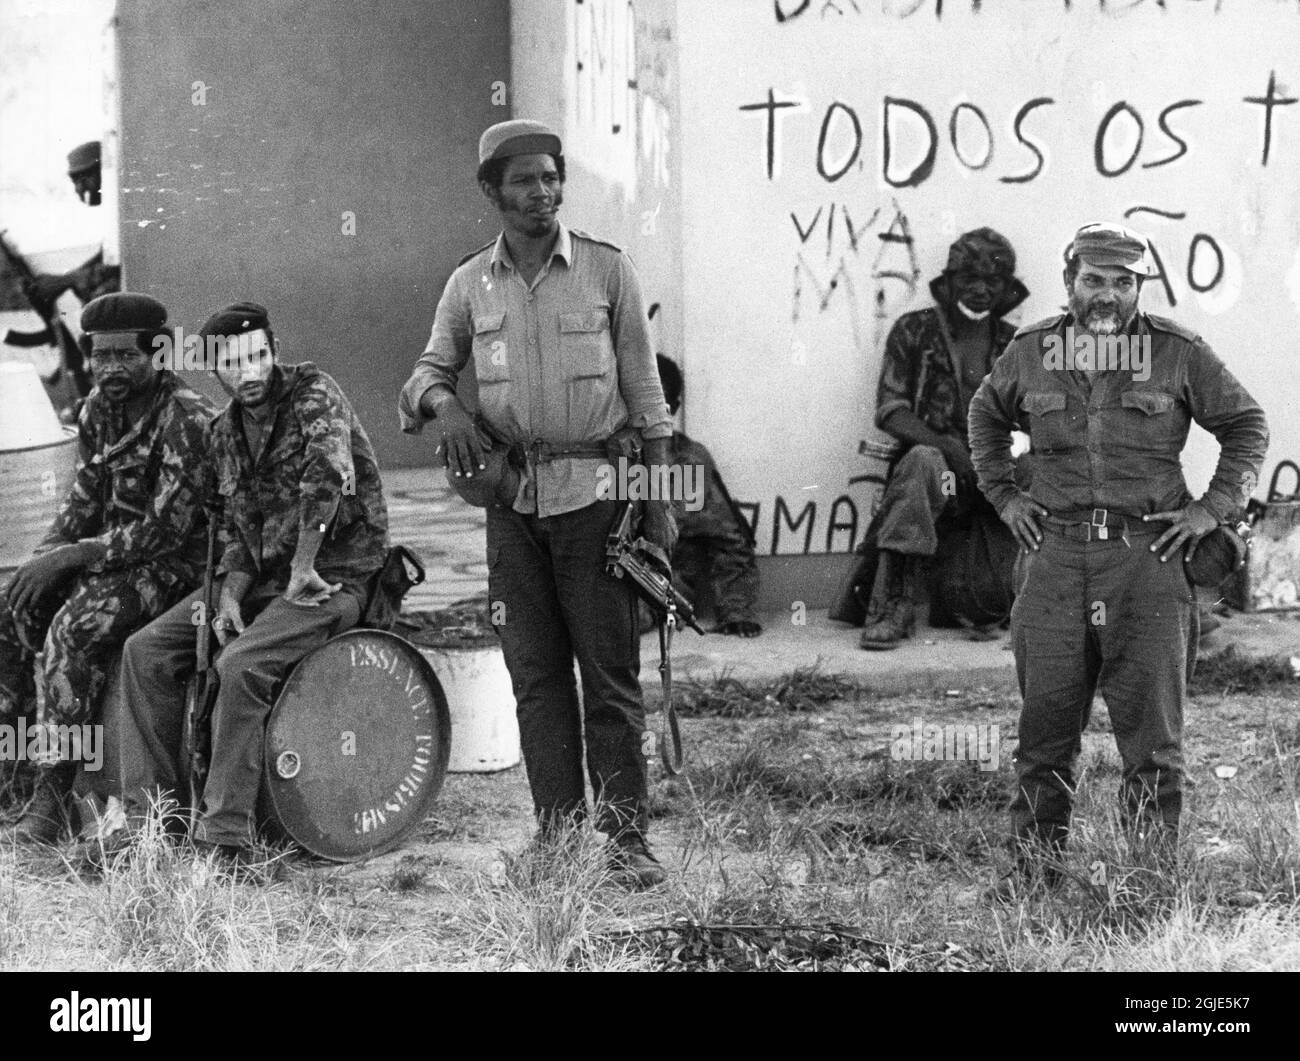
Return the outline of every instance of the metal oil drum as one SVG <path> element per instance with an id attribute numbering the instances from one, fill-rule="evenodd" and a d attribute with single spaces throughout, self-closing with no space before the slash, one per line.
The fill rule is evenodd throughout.
<path id="1" fill-rule="evenodd" d="M 264 745 L 264 782 L 274 820 L 303 848 L 326 859 L 345 862 L 372 856 L 396 845 L 425 818 L 443 783 L 451 745 L 451 720 L 444 692 L 427 660 L 413 646 L 394 634 L 357 628 L 336 637 L 302 659 L 292 672 L 269 716 Z"/>
<path id="2" fill-rule="evenodd" d="M 0 450 L 0 571 L 16 568 L 29 559 L 34 548 L 49 530 L 62 501 L 66 497 L 74 476 L 77 456 L 75 428 L 64 428 L 65 437 L 55 443 L 19 450 Z"/>

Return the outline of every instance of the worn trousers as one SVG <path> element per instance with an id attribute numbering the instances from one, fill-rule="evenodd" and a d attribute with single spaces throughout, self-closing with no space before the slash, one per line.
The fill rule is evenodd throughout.
<path id="1" fill-rule="evenodd" d="M 1060 846 L 1067 835 L 1075 785 L 1074 767 L 1097 689 L 1105 700 L 1123 766 L 1120 793 L 1122 815 L 1132 826 L 1155 822 L 1175 833 L 1181 808 L 1183 769 L 1182 739 L 1186 688 L 1195 660 L 1198 624 L 1193 592 L 1180 552 L 1164 563 L 1149 549 L 1160 531 L 1129 531 L 1127 545 L 1115 529 L 1108 540 L 1076 541 L 1046 526 L 1039 551 L 1022 551 L 1017 562 L 1018 593 L 1011 616 L 1014 657 L 1023 703 L 1016 760 L 1017 791 L 1010 811 L 1016 839 Z"/>
<path id="2" fill-rule="evenodd" d="M 75 725 L 97 720 L 112 664 L 128 636 L 168 609 L 189 588 L 172 574 L 147 564 L 107 572 L 80 574 L 56 597 L 42 602 L 19 617 L 14 614 L 4 594 L 7 585 L 0 585 L 0 721 L 13 721 L 17 716 L 34 717 L 36 704 L 35 648 L 42 650 L 43 664 L 41 675 L 45 723 Z"/>
<path id="3" fill-rule="evenodd" d="M 952 498 L 952 493 L 944 490 L 944 473 L 950 470 L 940 450 L 932 446 L 916 445 L 910 448 L 896 464 L 880 499 L 877 545 L 879 549 L 911 556 L 933 556 L 938 546 L 937 526 L 940 518 Z"/>
<path id="4" fill-rule="evenodd" d="M 621 503 L 601 500 L 579 510 L 548 517 L 525 515 L 497 506 L 487 512 L 487 554 L 490 598 L 516 700 L 522 748 L 536 812 L 543 831 L 585 815 L 584 751 L 601 830 L 616 838 L 645 834 L 648 825 L 646 764 L 642 748 L 645 714 L 638 677 L 640 656 L 635 593 L 630 583 L 605 573 L 605 541 Z M 574 673 L 575 655 L 583 686 L 580 710 Z"/>
<path id="5" fill-rule="evenodd" d="M 273 584 L 261 584 L 249 592 L 241 607 L 246 629 L 219 651 L 215 664 L 219 685 L 211 722 L 211 761 L 195 837 L 226 845 L 247 845 L 255 832 L 255 812 L 261 784 L 264 728 L 279 688 L 294 666 L 309 652 L 358 623 L 361 607 L 356 598 L 342 589 L 321 605 L 305 608 L 286 602 Z M 181 763 L 186 683 L 195 672 L 196 646 L 195 608 L 203 594 L 198 590 L 127 640 L 122 657 L 123 710 L 120 725 L 123 797 L 129 811 L 139 813 L 153 794 L 185 793 L 189 765 Z"/>

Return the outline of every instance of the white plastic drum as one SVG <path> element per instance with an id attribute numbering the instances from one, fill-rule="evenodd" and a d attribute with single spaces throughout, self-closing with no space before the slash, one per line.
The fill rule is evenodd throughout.
<path id="1" fill-rule="evenodd" d="M 513 691 L 498 637 L 488 620 L 486 599 L 465 600 L 444 611 L 405 613 L 402 618 L 401 631 L 431 665 L 446 696 L 453 726 L 448 772 L 495 772 L 516 766 L 521 760 L 521 749 Z"/>
<path id="2" fill-rule="evenodd" d="M 502 651 L 499 647 L 437 647 L 418 645 L 419 651 L 430 662 L 446 695 L 451 718 L 452 739 L 448 771 L 464 773 L 500 771 L 516 766 L 521 761 L 521 746 L 516 714 L 516 704 Z"/>

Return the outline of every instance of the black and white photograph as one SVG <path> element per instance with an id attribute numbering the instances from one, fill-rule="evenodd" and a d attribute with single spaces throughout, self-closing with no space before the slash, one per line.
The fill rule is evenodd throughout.
<path id="1" fill-rule="evenodd" d="M 142 974 L 331 972 L 320 1007 L 408 972 L 919 972 L 940 977 L 889 979 L 882 1005 L 917 1016 L 952 998 L 1080 996 L 1082 1042 L 1251 1036 L 1283 1016 L 1272 979 L 1217 976 L 1300 969 L 1300 0 L 0 0 L 0 972 L 22 974 L 36 1030 L 180 1043 L 188 980 Z"/>

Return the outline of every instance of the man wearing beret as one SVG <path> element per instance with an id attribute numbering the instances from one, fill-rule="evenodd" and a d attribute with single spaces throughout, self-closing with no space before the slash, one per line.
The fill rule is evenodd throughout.
<path id="1" fill-rule="evenodd" d="M 265 307 L 241 301 L 213 315 L 200 329 L 206 346 L 217 348 L 216 376 L 232 400 L 212 424 L 212 451 L 225 545 L 217 571 L 221 586 L 213 628 L 222 649 L 216 661 L 219 688 L 211 722 L 211 762 L 194 837 L 229 862 L 245 862 L 254 834 L 254 813 L 261 781 L 263 731 L 279 683 L 308 652 L 357 624 L 388 549 L 387 512 L 371 443 L 337 382 L 310 362 L 282 366 Z M 142 793 L 183 789 L 175 761 L 183 720 L 185 683 L 195 668 L 194 610 L 202 595 L 199 590 L 128 640 L 123 653 L 123 690 L 130 717 L 124 722 L 123 785 L 128 809 L 136 809 Z"/>
<path id="2" fill-rule="evenodd" d="M 1080 228 L 1064 254 L 1068 311 L 1020 330 L 971 403 L 970 436 L 979 485 L 1022 545 L 1017 567 L 1019 591 L 1012 614 L 1013 649 L 1023 701 L 1016 758 L 1017 789 L 1010 813 L 1018 848 L 1016 870 L 995 888 L 995 899 L 1019 898 L 1034 884 L 1058 881 L 1055 860 L 1067 837 L 1075 779 L 1073 768 L 1096 689 L 1101 688 L 1122 759 L 1121 808 L 1137 853 L 1148 853 L 1166 868 L 1174 866 L 1183 777 L 1182 739 L 1186 684 L 1196 658 L 1197 613 L 1187 565 L 1202 537 L 1237 516 L 1256 482 L 1269 437 L 1263 411 L 1200 337 L 1169 319 L 1138 311 L 1142 281 L 1153 272 L 1147 239 L 1120 225 L 1094 224 Z M 1215 473 L 1203 497 L 1192 499 L 1179 460 L 1193 420 L 1215 436 L 1222 448 Z M 1036 457 L 1029 492 L 1018 489 L 1011 470 L 1008 433 L 1017 425 L 1030 434 Z"/>
<path id="3" fill-rule="evenodd" d="M 987 507 L 976 489 L 967 436 L 967 408 L 976 389 L 1010 340 L 1015 328 L 1001 319 L 1029 296 L 1026 288 L 1015 276 L 1016 253 L 1006 238 L 988 227 L 966 232 L 951 245 L 945 270 L 929 284 L 937 306 L 904 314 L 893 326 L 886 342 L 875 413 L 876 425 L 904 446 L 882 496 L 876 520 L 875 546 L 879 551 L 881 572 L 859 644 L 867 650 L 895 649 L 913 630 L 924 561 L 937 553 L 941 531 L 951 532 L 951 518 L 959 513 L 969 521 L 975 509 Z"/>
<path id="4" fill-rule="evenodd" d="M 672 428 L 655 366 L 637 274 L 621 249 L 561 224 L 557 214 L 563 198 L 564 164 L 560 139 L 541 122 L 511 121 L 491 126 L 480 139 L 478 185 L 500 216 L 501 234 L 463 260 L 449 280 L 437 308 L 431 338 L 400 398 L 402 429 L 415 434 L 432 420 L 453 478 L 468 480 L 491 470 L 492 435 L 511 451 L 511 486 L 486 497 L 489 597 L 505 609 L 498 627 L 516 698 L 523 750 L 543 842 L 586 813 L 583 748 L 603 831 L 614 841 L 613 863 L 629 883 L 647 887 L 665 879 L 647 844 L 647 791 L 636 601 L 631 586 L 606 574 L 605 542 L 623 503 L 601 498 L 599 468 L 607 461 L 611 437 L 642 444 L 650 469 L 668 464 Z M 671 555 L 677 531 L 667 501 L 645 502 L 641 534 Z M 456 396 L 457 378 L 471 359 L 479 387 L 478 424 Z M 581 715 L 573 670 L 576 655 L 583 687 Z"/>
<path id="5" fill-rule="evenodd" d="M 81 326 L 92 342 L 90 362 L 95 384 L 78 421 L 79 452 L 74 482 L 36 556 L 14 574 L 0 603 L 0 722 L 12 724 L 34 712 L 33 655 L 43 646 L 44 730 L 49 757 L 40 772 L 33 800 L 15 829 L 17 839 L 48 843 L 57 838 L 76 763 L 56 758 L 55 726 L 96 722 L 108 671 L 126 637 L 169 608 L 199 581 L 204 554 L 206 526 L 202 506 L 212 404 L 183 385 L 177 375 L 154 367 L 155 338 L 167 336 L 165 307 L 142 294 L 112 293 L 94 300 L 83 310 Z"/>

